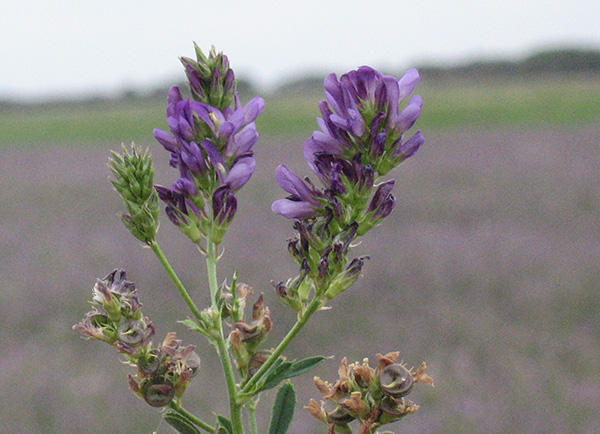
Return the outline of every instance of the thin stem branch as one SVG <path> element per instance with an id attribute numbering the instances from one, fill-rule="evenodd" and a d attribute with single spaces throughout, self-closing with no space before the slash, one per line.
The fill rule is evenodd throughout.
<path id="1" fill-rule="evenodd" d="M 316 296 L 308 306 L 306 310 L 302 314 L 294 325 L 265 362 L 260 368 L 248 381 L 243 387 L 239 394 L 244 394 L 250 392 L 252 388 L 261 378 L 275 362 L 306 323 L 313 313 L 317 311 L 321 306 L 321 302 Z"/>
<path id="2" fill-rule="evenodd" d="M 222 327 L 222 320 L 217 321 L 218 329 L 213 338 L 213 342 L 216 347 L 222 366 L 226 382 L 229 400 L 230 413 L 230 417 L 234 434 L 244 434 L 244 430 L 241 411 L 241 406 L 238 402 L 238 393 L 235 375 L 228 348 L 225 339 Z M 217 262 L 216 250 L 217 246 L 213 241 L 210 232 L 206 240 L 206 257 L 207 271 L 210 291 L 213 308 L 217 309 L 217 304 L 219 297 L 216 266 Z"/>
<path id="3" fill-rule="evenodd" d="M 170 277 L 179 293 L 186 303 L 191 311 L 198 321 L 202 322 L 201 316 L 200 312 L 194 303 L 189 294 L 168 261 L 166 257 L 156 241 L 149 242 L 150 247 L 156 255 Z"/>
<path id="4" fill-rule="evenodd" d="M 216 429 L 207 423 L 203 421 L 179 405 L 172 402 L 168 405 L 173 409 L 191 421 L 196 425 L 201 428 L 210 433 L 215 433 Z"/>

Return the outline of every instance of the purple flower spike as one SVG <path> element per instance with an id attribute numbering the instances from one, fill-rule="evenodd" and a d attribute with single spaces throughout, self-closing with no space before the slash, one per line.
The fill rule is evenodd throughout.
<path id="1" fill-rule="evenodd" d="M 214 230 L 214 241 L 219 243 L 238 207 L 234 193 L 247 183 L 255 169 L 252 147 L 257 143 L 258 135 L 254 122 L 264 109 L 265 104 L 262 98 L 254 97 L 244 107 L 235 89 L 235 76 L 229 65 L 227 57 L 213 49 L 207 56 L 196 46 L 196 60 L 185 57 L 181 58 L 191 92 L 191 98 L 184 99 L 178 86 L 172 86 L 168 91 L 166 111 L 168 130 L 154 129 L 154 137 L 170 154 L 170 165 L 179 169 L 179 177 L 169 188 L 155 187 L 159 197 L 165 203 L 168 217 L 187 235 L 196 243 L 205 235 L 206 219 L 212 217 L 220 228 Z"/>
<path id="2" fill-rule="evenodd" d="M 330 74 L 324 79 L 325 100 L 318 103 L 321 117 L 317 122 L 321 131 L 315 131 L 312 137 L 304 143 L 304 156 L 311 169 L 326 183 L 316 167 L 314 154 L 323 153 L 334 155 L 350 161 L 356 154 L 362 154 L 362 164 L 369 164 L 382 176 L 398 164 L 389 159 L 390 155 L 398 146 L 394 146 L 406 131 L 412 127 L 421 113 L 422 101 L 419 96 L 412 97 L 405 108 L 400 112 L 399 103 L 411 94 L 419 80 L 419 75 L 416 69 L 410 69 L 398 82 L 394 77 L 382 74 L 369 66 L 362 66 L 356 70 L 348 72 L 339 78 L 334 74 Z"/>

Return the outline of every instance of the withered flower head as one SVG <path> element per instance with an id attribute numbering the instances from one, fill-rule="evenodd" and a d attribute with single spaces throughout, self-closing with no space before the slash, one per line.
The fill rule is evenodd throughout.
<path id="1" fill-rule="evenodd" d="M 182 396 L 191 378 L 195 376 L 200 366 L 200 358 L 194 351 L 195 347 L 191 345 L 181 348 L 181 340 L 177 339 L 175 333 L 171 332 L 166 335 L 161 346 L 151 350 L 138 357 L 137 365 L 138 369 L 137 377 L 139 381 L 130 376 L 130 387 L 136 394 L 144 399 L 150 406 L 163 407 L 169 404 L 174 398 Z"/>
<path id="2" fill-rule="evenodd" d="M 329 425 L 329 432 L 352 432 L 347 425 L 355 419 L 360 423 L 359 433 L 370 434 L 380 426 L 397 420 L 418 410 L 419 406 L 404 398 L 412 389 L 414 383 L 423 383 L 433 385 L 433 379 L 424 373 L 425 363 L 414 373 L 403 365 L 395 362 L 399 359 L 399 352 L 391 352 L 384 355 L 377 354 L 378 363 L 375 369 L 369 366 L 369 359 L 364 359 L 362 363 L 356 362 L 349 365 L 346 358 L 342 359 L 338 368 L 338 378 L 333 385 L 315 376 L 314 381 L 323 398 L 335 406 L 332 411 L 326 411 L 323 402 L 320 407 L 313 399 L 306 408 L 313 416 Z"/>

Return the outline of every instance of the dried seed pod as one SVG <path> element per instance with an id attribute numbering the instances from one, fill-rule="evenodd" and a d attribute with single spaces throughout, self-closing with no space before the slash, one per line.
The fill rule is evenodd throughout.
<path id="1" fill-rule="evenodd" d="M 170 381 L 162 379 L 149 379 L 143 382 L 141 392 L 146 402 L 153 407 L 163 407 L 169 404 L 174 397 L 175 391 L 173 384 Z"/>
<path id="2" fill-rule="evenodd" d="M 353 421 L 356 418 L 350 414 L 347 410 L 340 406 L 339 405 L 336 409 L 331 412 L 327 413 L 327 421 L 336 425 L 345 425 Z"/>
<path id="3" fill-rule="evenodd" d="M 121 324 L 118 329 L 118 336 L 120 341 L 126 344 L 131 345 L 135 345 L 140 343 L 144 340 L 145 336 L 143 324 L 139 321 L 132 320 L 128 320 Z"/>
<path id="4" fill-rule="evenodd" d="M 401 418 L 407 414 L 405 410 L 404 406 L 400 406 L 398 402 L 393 398 L 386 396 L 381 401 L 380 407 L 381 413 L 379 420 L 380 423 L 385 424 L 393 422 Z"/>
<path id="5" fill-rule="evenodd" d="M 381 372 L 379 376 L 380 386 L 381 391 L 386 395 L 396 398 L 402 397 L 406 395 L 411 391 L 413 384 L 413 380 L 412 375 L 409 370 L 402 365 L 398 364 L 392 364 L 385 367 Z"/>
<path id="6" fill-rule="evenodd" d="M 256 373 L 260 368 L 266 361 L 268 356 L 264 353 L 258 353 L 253 355 L 252 356 L 249 361 L 246 369 L 247 369 L 248 374 L 250 378 L 251 377 L 256 374 Z"/>
<path id="7" fill-rule="evenodd" d="M 192 370 L 192 374 L 191 377 L 194 377 L 198 372 L 201 364 L 201 360 L 197 353 L 193 351 L 188 355 L 188 356 L 186 360 L 186 366 Z"/>
<path id="8" fill-rule="evenodd" d="M 139 358 L 137 365 L 140 372 L 146 376 L 154 374 L 160 366 L 163 360 L 164 354 L 157 349 L 153 349 L 143 358 Z"/>

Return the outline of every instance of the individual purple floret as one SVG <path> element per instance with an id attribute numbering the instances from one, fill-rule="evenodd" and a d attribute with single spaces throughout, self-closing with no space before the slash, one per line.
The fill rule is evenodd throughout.
<path id="1" fill-rule="evenodd" d="M 323 207 L 323 203 L 319 200 L 323 195 L 307 184 L 284 165 L 280 165 L 276 170 L 276 180 L 280 187 L 291 195 L 286 198 L 275 201 L 272 205 L 272 211 L 291 219 L 303 218 L 315 215 L 315 211 Z"/>

